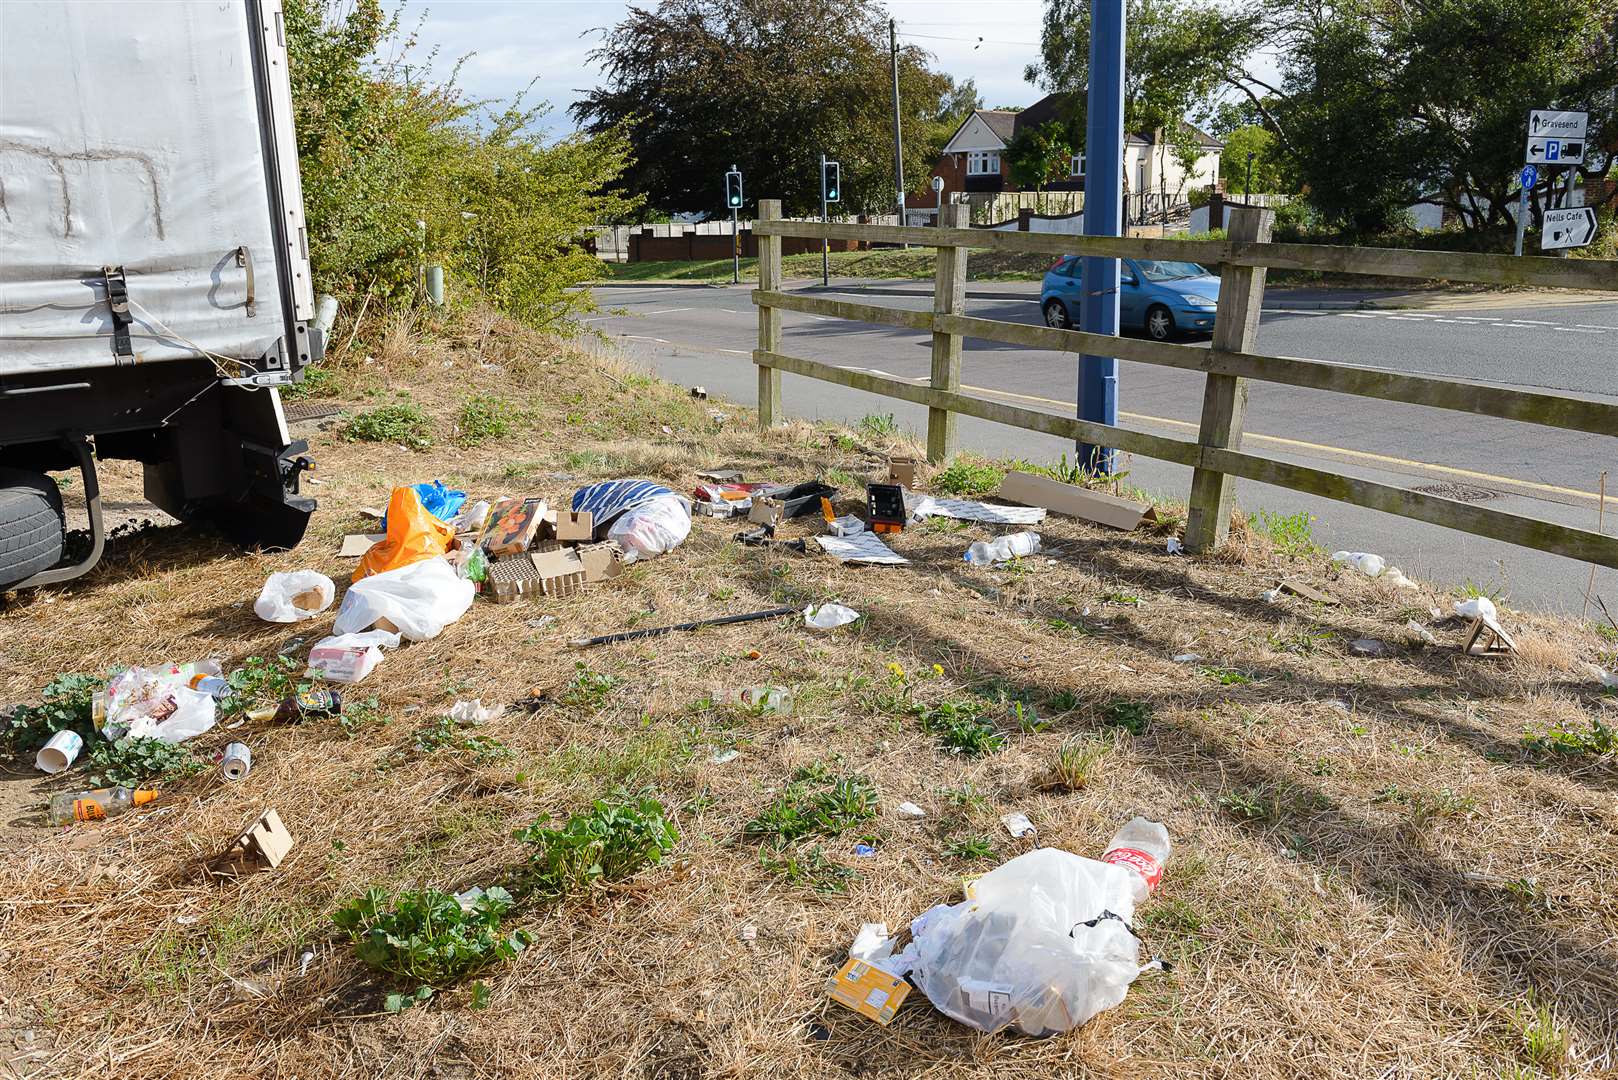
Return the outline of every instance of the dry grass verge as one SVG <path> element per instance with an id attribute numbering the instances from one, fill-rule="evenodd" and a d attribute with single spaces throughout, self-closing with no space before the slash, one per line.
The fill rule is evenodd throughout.
<path id="1" fill-rule="evenodd" d="M 17 760 L 7 778 L 0 892 L 0 1052 L 21 1075 L 695 1077 L 803 1076 L 1438 1077 L 1593 1075 L 1618 1066 L 1618 771 L 1611 758 L 1531 747 L 1525 734 L 1618 724 L 1618 705 L 1568 662 L 1609 659 L 1616 645 L 1587 626 L 1507 613 L 1533 649 L 1507 663 L 1460 657 L 1458 626 L 1434 624 L 1444 648 L 1408 644 L 1403 623 L 1450 599 L 1356 577 L 1247 533 L 1220 559 L 1170 557 L 1160 537 L 1116 534 L 1053 517 L 1040 555 L 997 571 L 966 567 L 960 553 L 989 529 L 938 521 L 896 540 L 910 567 L 859 567 L 731 543 L 732 523 L 701 519 L 683 547 L 579 598 L 476 607 L 437 639 L 394 651 L 362 687 L 385 719 L 350 734 L 333 722 L 217 730 L 195 740 L 203 753 L 237 737 L 253 744 L 255 771 L 238 787 L 204 776 L 177 782 L 158 806 L 102 825 L 45 830 L 36 804 L 74 779 L 46 783 Z M 440 477 L 482 496 L 523 492 L 562 498 L 588 479 L 642 474 L 688 488 L 697 469 L 737 465 L 752 478 L 826 478 L 851 495 L 900 441 L 798 422 L 761 436 L 747 415 L 485 319 L 352 350 L 332 390 L 351 413 L 408 400 L 428 418 L 430 450 L 343 440 L 338 420 L 311 431 L 322 510 L 298 552 L 247 556 L 177 526 L 117 538 L 98 572 L 68 587 L 11 597 L 0 615 L 0 702 L 32 701 L 53 673 L 212 655 L 234 663 L 325 632 L 331 615 L 292 628 L 258 622 L 250 604 L 269 571 L 313 566 L 345 581 L 336 541 L 396 484 Z M 1091 855 L 1135 812 L 1167 822 L 1176 852 L 1137 929 L 1175 970 L 1141 979 L 1123 1004 L 1076 1033 L 1047 1040 L 981 1036 L 936 1014 L 917 994 L 886 1031 L 828 1002 L 823 988 L 862 921 L 900 926 L 1018 848 L 996 819 L 1023 810 L 1048 844 Z M 399 1016 L 381 1011 L 386 989 L 357 959 L 329 915 L 369 887 L 458 889 L 499 880 L 526 857 L 514 830 L 561 821 L 617 788 L 652 791 L 671 811 L 681 839 L 664 863 L 584 898 L 522 906 L 506 923 L 532 936 L 517 960 L 484 972 L 486 1007 L 463 985 Z M 861 777 L 879 792 L 875 818 L 779 849 L 746 828 L 780 798 L 841 777 Z M 833 599 L 865 613 L 857 625 L 819 634 L 790 619 L 569 652 L 571 637 L 781 604 Z M 275 805 L 299 841 L 281 867 L 223 885 L 205 880 L 199 864 L 263 806 Z M 417 734 L 460 697 L 507 702 L 537 699 L 476 731 L 506 751 L 423 747 Z M 947 702 L 975 712 L 1005 738 L 999 752 L 953 754 L 923 717 Z M 756 715 L 708 703 L 711 690 L 755 684 L 792 687 L 793 716 Z M 513 428 L 470 445 L 457 426 L 469 393 L 508 401 Z M 1341 606 L 1258 600 L 1284 570 L 1334 593 Z M 1396 646 L 1387 660 L 1352 656 L 1348 643 L 1370 635 Z M 108 487 L 137 499 L 136 474 L 112 468 Z M 896 816 L 905 799 L 928 810 L 921 822 Z"/>

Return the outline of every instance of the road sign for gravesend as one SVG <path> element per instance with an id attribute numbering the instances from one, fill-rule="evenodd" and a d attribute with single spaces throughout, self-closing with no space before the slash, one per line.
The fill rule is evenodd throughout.
<path id="1" fill-rule="evenodd" d="M 1567 165 L 1582 164 L 1584 158 L 1587 113 L 1544 110 L 1532 110 L 1530 114 L 1525 159 L 1530 163 Z"/>
<path id="2" fill-rule="evenodd" d="M 1596 229 L 1596 216 L 1594 208 L 1581 207 L 1545 210 L 1543 217 L 1541 250 L 1582 247 L 1592 243 Z"/>

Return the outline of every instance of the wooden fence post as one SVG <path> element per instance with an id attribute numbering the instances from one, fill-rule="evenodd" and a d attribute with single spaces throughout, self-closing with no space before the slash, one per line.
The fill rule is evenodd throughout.
<path id="1" fill-rule="evenodd" d="M 1253 352 L 1267 273 L 1264 267 L 1239 266 L 1227 263 L 1222 266 L 1220 292 L 1212 343 L 1213 351 Z M 1190 552 L 1210 552 L 1227 539 L 1235 492 L 1235 478 L 1200 466 L 1193 473 L 1184 545 Z M 1240 450 L 1248 391 L 1247 380 L 1232 375 L 1207 375 L 1198 442 L 1205 447 Z M 1259 207 L 1231 207 L 1227 235 L 1231 242 L 1269 243 L 1274 212 Z"/>
<path id="2" fill-rule="evenodd" d="M 760 429 L 767 429 L 782 420 L 781 373 L 777 368 L 759 366 L 757 370 L 758 383 L 757 406 Z M 763 291 L 775 291 L 781 288 L 782 256 L 782 236 L 757 234 L 759 289 Z M 758 349 L 769 352 L 780 352 L 782 337 L 782 316 L 781 309 L 760 305 L 758 311 Z M 760 199 L 756 218 L 762 221 L 779 220 L 782 216 L 782 205 L 779 199 Z"/>
<path id="3" fill-rule="evenodd" d="M 965 289 L 968 248 L 942 245 L 936 252 L 934 313 L 940 315 L 965 315 Z M 930 385 L 933 389 L 954 393 L 959 391 L 963 337 L 957 333 L 943 333 L 935 331 L 932 336 L 931 371 Z M 957 416 L 949 410 L 928 408 L 927 459 L 934 464 L 942 463 L 953 454 L 957 441 Z M 947 228 L 965 228 L 969 226 L 968 206 L 952 204 L 940 208 L 940 225 Z"/>

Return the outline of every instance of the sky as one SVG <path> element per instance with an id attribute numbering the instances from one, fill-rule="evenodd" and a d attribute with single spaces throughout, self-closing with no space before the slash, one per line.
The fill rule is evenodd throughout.
<path id="1" fill-rule="evenodd" d="M 573 128 L 565 109 L 597 83 L 600 77 L 588 55 L 601 41 L 600 30 L 623 20 L 629 6 L 617 0 L 435 0 L 404 4 L 402 26 L 411 30 L 422 17 L 416 60 L 422 59 L 433 45 L 440 49 L 434 72 L 445 76 L 458 58 L 471 54 L 461 69 L 460 84 L 475 97 L 508 98 L 536 79 L 528 101 L 549 101 L 554 111 L 544 125 L 557 135 Z M 960 80 L 974 78 L 986 106 L 1029 105 L 1042 94 L 1021 77 L 1026 64 L 1038 58 L 1043 0 L 888 0 L 887 8 L 897 21 L 901 40 L 924 48 L 936 56 L 934 67 Z M 656 0 L 643 0 L 641 7 L 655 7 Z"/>

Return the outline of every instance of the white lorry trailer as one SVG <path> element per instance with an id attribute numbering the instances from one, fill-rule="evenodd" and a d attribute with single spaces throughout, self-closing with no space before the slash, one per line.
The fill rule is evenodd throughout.
<path id="1" fill-rule="evenodd" d="M 63 581 L 88 571 L 102 554 L 103 532 L 94 461 L 115 458 L 142 461 L 147 498 L 182 521 L 208 520 L 241 544 L 291 548 L 300 541 L 315 503 L 298 493 L 307 445 L 290 439 L 279 395 L 323 349 L 312 318 L 312 295 L 280 0 L 3 0 L 0 4 L 0 590 Z M 81 469 L 91 528 L 88 552 L 66 567 L 63 503 L 48 470 Z"/>

